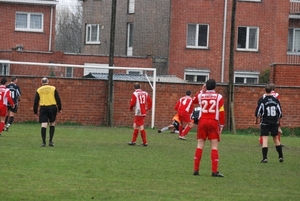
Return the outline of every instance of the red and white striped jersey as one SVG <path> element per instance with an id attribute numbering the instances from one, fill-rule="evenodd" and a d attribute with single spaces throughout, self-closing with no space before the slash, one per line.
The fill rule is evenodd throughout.
<path id="1" fill-rule="evenodd" d="M 185 111 L 189 113 L 192 113 L 193 112 L 193 108 L 192 101 L 193 103 L 192 97 L 188 96 L 183 96 L 185 97 L 181 97 L 177 102 L 175 106 L 175 110 L 180 111 Z"/>
<path id="2" fill-rule="evenodd" d="M 137 89 L 132 95 L 130 102 L 130 110 L 135 109 L 135 115 L 138 116 L 146 116 L 146 112 L 152 108 L 152 100 L 148 94 L 148 93 L 140 89 Z"/>
<path id="3" fill-rule="evenodd" d="M 198 93 L 194 99 L 193 102 L 195 104 L 199 104 L 199 105 L 201 108 L 201 114 L 200 119 L 214 119 L 218 121 L 220 125 L 224 125 L 225 121 L 224 101 L 222 95 L 217 93 L 213 90 L 208 90 L 204 93 Z"/>
<path id="4" fill-rule="evenodd" d="M 8 88 L 7 89 L 5 85 L 0 85 L 0 105 L 7 105 L 9 101 L 10 105 L 14 105 L 14 103 L 12 99 L 10 94 L 10 90 Z"/>

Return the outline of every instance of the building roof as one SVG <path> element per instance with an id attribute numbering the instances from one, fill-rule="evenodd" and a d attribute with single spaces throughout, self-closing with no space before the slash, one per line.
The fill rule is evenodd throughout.
<path id="1" fill-rule="evenodd" d="M 18 3 L 33 4 L 51 5 L 56 5 L 58 2 L 58 0 L 0 0 L 0 2 L 9 3 Z"/>
<path id="2" fill-rule="evenodd" d="M 113 74 L 113 80 L 124 81 L 137 81 L 139 82 L 146 81 L 144 82 L 148 81 L 147 76 L 151 82 L 152 80 L 153 82 L 153 76 L 151 75 L 146 75 L 148 76 L 143 75 L 139 75 L 121 74 Z M 186 83 L 186 81 L 173 75 L 158 75 L 160 76 L 156 76 L 156 81 L 159 82 L 178 83 Z M 108 73 L 90 73 L 86 75 L 85 74 L 84 78 L 93 78 L 97 79 L 106 80 L 108 79 Z"/>

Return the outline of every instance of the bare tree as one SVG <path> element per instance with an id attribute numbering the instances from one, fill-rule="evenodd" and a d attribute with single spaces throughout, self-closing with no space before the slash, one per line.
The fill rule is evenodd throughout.
<path id="1" fill-rule="evenodd" d="M 77 1 L 77 3 L 73 6 L 75 7 L 69 7 L 65 6 L 61 8 L 57 9 L 56 18 L 56 38 L 55 43 L 56 51 L 60 51 L 70 53 L 80 53 L 81 51 L 82 29 L 82 2 Z"/>

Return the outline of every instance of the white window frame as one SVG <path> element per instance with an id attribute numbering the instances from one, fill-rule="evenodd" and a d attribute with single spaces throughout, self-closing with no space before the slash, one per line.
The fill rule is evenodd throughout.
<path id="1" fill-rule="evenodd" d="M 142 75 L 143 73 L 143 71 L 141 70 L 128 70 L 127 69 L 126 74 L 133 75 Z"/>
<path id="2" fill-rule="evenodd" d="M 0 63 L 0 75 L 10 75 L 10 63 Z"/>
<path id="3" fill-rule="evenodd" d="M 20 12 L 16 12 L 15 21 L 15 30 L 18 31 L 36 32 L 43 32 L 44 24 L 44 17 L 43 13 L 38 13 Z M 20 26 L 18 23 L 18 14 L 21 15 L 26 15 L 26 27 L 17 27 Z M 33 24 L 32 18 L 35 14 L 35 16 L 40 16 L 40 24 L 38 26 L 41 28 L 33 28 L 31 27 Z M 25 18 L 24 21 L 25 23 Z"/>
<path id="4" fill-rule="evenodd" d="M 100 29 L 101 25 L 99 24 L 86 24 L 86 41 L 85 39 L 86 44 L 100 44 Z M 96 27 L 96 39 L 94 39 L 92 38 L 94 27 Z"/>
<path id="5" fill-rule="evenodd" d="M 198 24 L 190 23 L 187 25 L 187 29 L 186 46 L 188 48 L 206 49 L 208 49 L 209 41 L 209 25 L 207 24 Z M 206 34 L 206 40 L 205 45 L 199 45 L 199 27 L 201 26 L 205 26 L 207 27 Z M 193 27 L 191 26 L 195 26 L 194 31 L 193 33 L 192 30 L 189 29 Z M 193 43 L 195 44 L 191 44 L 191 42 Z"/>
<path id="6" fill-rule="evenodd" d="M 186 79 L 186 76 L 193 76 L 193 81 L 191 82 L 198 82 L 197 79 L 198 75 L 199 76 L 205 77 L 205 81 L 202 82 L 206 82 L 209 78 L 210 70 L 204 69 L 185 69 L 184 72 L 184 80 L 188 81 L 190 81 Z M 198 81 L 201 82 L 203 81 Z"/>
<path id="7" fill-rule="evenodd" d="M 135 0 L 128 0 L 128 13 L 131 14 L 135 13 Z"/>
<path id="8" fill-rule="evenodd" d="M 238 39 L 237 46 L 237 50 L 248 51 L 258 51 L 259 45 L 259 27 L 245 26 L 239 26 L 238 29 L 239 30 L 239 28 L 246 28 L 246 34 L 245 38 L 246 38 L 245 44 L 245 48 L 243 48 L 239 47 L 239 31 L 238 32 L 238 36 L 237 41 Z M 256 48 L 249 47 L 250 45 L 250 40 L 251 40 L 249 35 L 251 30 L 256 30 Z"/>
<path id="9" fill-rule="evenodd" d="M 65 70 L 65 77 L 69 77 L 69 78 L 73 77 L 74 69 L 73 67 L 66 67 Z"/>
<path id="10" fill-rule="evenodd" d="M 252 2 L 261 2 L 261 0 L 239 0 L 239 1 Z"/>
<path id="11" fill-rule="evenodd" d="M 84 63 L 85 66 L 89 66 L 90 67 L 85 67 L 84 70 L 84 76 L 88 75 L 90 73 L 109 73 L 109 69 L 101 68 L 102 67 L 109 67 L 109 64 L 104 64 L 88 63 Z"/>
<path id="12" fill-rule="evenodd" d="M 288 33 L 288 52 L 299 53 L 300 53 L 300 28 L 289 28 Z M 298 36 L 297 38 L 295 37 Z"/>
<path id="13" fill-rule="evenodd" d="M 256 71 L 235 71 L 234 74 L 234 83 L 236 83 L 236 78 L 243 78 L 244 80 L 244 82 L 242 83 L 237 83 L 240 84 L 258 84 L 259 82 L 259 78 L 260 72 Z M 250 78 L 255 79 L 258 81 L 255 83 L 251 83 L 247 82 L 247 78 L 248 79 Z"/>
<path id="14" fill-rule="evenodd" d="M 132 56 L 133 54 L 133 45 L 132 47 L 133 39 L 133 23 L 128 23 L 127 26 L 127 56 Z"/>

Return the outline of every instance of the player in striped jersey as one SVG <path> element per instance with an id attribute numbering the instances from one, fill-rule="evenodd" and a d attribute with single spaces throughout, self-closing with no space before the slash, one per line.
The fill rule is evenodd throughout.
<path id="1" fill-rule="evenodd" d="M 279 93 L 275 92 L 275 85 L 274 83 L 270 83 L 269 85 L 271 89 L 271 94 L 280 101 L 280 97 Z M 278 130 L 278 140 L 281 142 L 281 137 L 282 131 L 280 127 L 280 123 L 279 121 Z M 262 147 L 262 136 L 261 135 L 259 139 L 259 143 Z M 281 147 L 285 147 L 284 146 L 282 143 L 280 143 Z M 265 96 L 265 95 L 266 94 L 262 95 Z"/>
<path id="2" fill-rule="evenodd" d="M 198 125 L 197 134 L 197 147 L 195 151 L 194 160 L 194 171 L 193 175 L 199 175 L 200 164 L 205 143 L 206 139 L 210 140 L 211 150 L 211 168 L 213 177 L 224 177 L 224 175 L 218 172 L 218 166 L 219 158 L 218 145 L 225 121 L 225 117 L 224 104 L 223 96 L 220 94 L 215 92 L 216 83 L 214 79 L 209 79 L 206 83 L 206 90 L 204 93 L 200 92 L 194 98 L 192 103 L 197 104 L 201 107 L 201 113 Z"/>
<path id="3" fill-rule="evenodd" d="M 135 115 L 134 119 L 132 139 L 128 144 L 129 145 L 135 145 L 138 134 L 140 132 L 142 140 L 142 144 L 139 145 L 144 146 L 148 146 L 146 135 L 146 132 L 144 128 L 144 120 L 146 116 L 147 111 L 151 109 L 152 107 L 152 100 L 146 91 L 144 91 L 140 88 L 140 84 L 135 82 L 134 87 L 135 91 L 133 93 L 131 97 L 130 104 L 130 111 L 134 110 Z"/>
<path id="4" fill-rule="evenodd" d="M 8 114 L 6 117 L 5 121 L 5 125 L 4 130 L 7 131 L 9 131 L 8 130 L 12 124 L 14 120 L 14 117 L 17 112 L 18 108 L 18 104 L 20 100 L 21 92 L 20 88 L 17 84 L 18 80 L 17 77 L 13 76 L 10 83 L 6 85 L 6 89 L 7 87 L 9 89 L 11 94 L 11 98 L 13 99 L 14 105 L 14 109 L 9 103 L 7 106 L 8 110 Z"/>
<path id="5" fill-rule="evenodd" d="M 7 114 L 7 104 L 9 103 L 12 107 L 12 108 L 14 107 L 14 103 L 10 95 L 10 93 L 9 89 L 6 88 L 5 84 L 7 83 L 7 79 L 6 78 L 2 78 L 0 82 L 1 83 L 0 88 L 0 137 L 1 135 L 1 131 L 3 130 L 5 123 L 5 118 Z"/>
<path id="6" fill-rule="evenodd" d="M 193 126 L 193 121 L 191 118 L 191 114 L 193 111 L 193 103 L 192 105 L 193 100 L 191 96 L 191 92 L 192 91 L 188 90 L 186 91 L 186 95 L 182 97 L 176 102 L 175 109 L 178 113 L 181 124 L 179 126 L 179 139 L 186 140 L 186 138 L 185 137 L 192 128 Z M 184 130 L 183 128 L 184 126 Z"/>
<path id="7" fill-rule="evenodd" d="M 282 148 L 278 139 L 278 123 L 282 115 L 280 103 L 278 99 L 274 97 L 274 96 L 271 92 L 271 87 L 268 83 L 265 87 L 266 94 L 258 100 L 258 103 L 255 111 L 256 123 L 258 123 L 258 119 L 260 119 L 260 127 L 261 131 L 260 135 L 261 135 L 263 140 L 262 149 L 262 153 L 263 159 L 262 157 L 261 163 L 267 163 L 268 161 L 267 155 L 268 153 L 268 137 L 270 133 L 273 138 L 273 139 L 279 158 L 279 162 L 283 162 L 284 161 L 283 157 Z"/>

